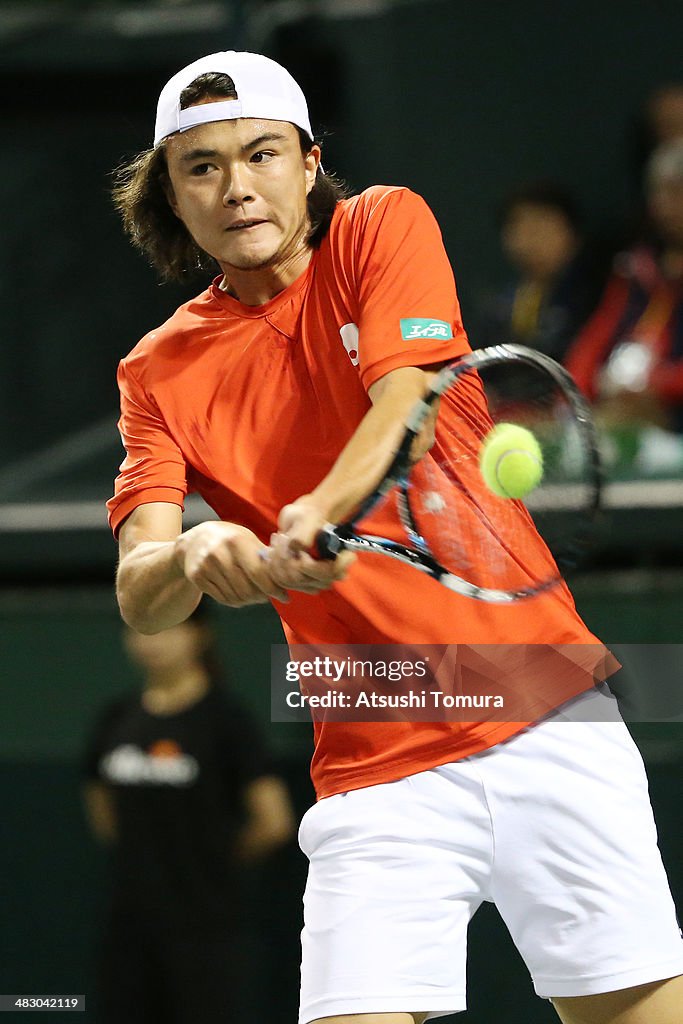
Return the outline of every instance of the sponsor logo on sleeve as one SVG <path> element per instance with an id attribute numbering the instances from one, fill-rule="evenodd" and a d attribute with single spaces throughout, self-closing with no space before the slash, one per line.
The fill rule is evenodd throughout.
<path id="1" fill-rule="evenodd" d="M 348 323 L 339 328 L 343 344 L 346 350 L 352 365 L 358 366 L 359 362 L 359 327 L 354 323 Z"/>
<path id="2" fill-rule="evenodd" d="M 429 339 L 447 340 L 453 338 L 452 328 L 448 322 L 427 318 L 401 318 L 400 323 L 402 340 Z"/>

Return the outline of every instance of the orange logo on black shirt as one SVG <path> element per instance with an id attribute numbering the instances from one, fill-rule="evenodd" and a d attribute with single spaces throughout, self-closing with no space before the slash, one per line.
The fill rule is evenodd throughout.
<path id="1" fill-rule="evenodd" d="M 154 742 L 148 749 L 148 753 L 151 757 L 162 758 L 174 758 L 182 755 L 182 749 L 176 741 L 167 739 L 162 739 Z"/>
<path id="2" fill-rule="evenodd" d="M 124 744 L 117 747 L 104 756 L 100 762 L 100 772 L 105 779 L 119 785 L 165 785 L 183 787 L 192 784 L 200 774 L 199 764 L 193 756 L 185 753 L 174 740 L 157 740 L 145 751 L 133 744 Z"/>

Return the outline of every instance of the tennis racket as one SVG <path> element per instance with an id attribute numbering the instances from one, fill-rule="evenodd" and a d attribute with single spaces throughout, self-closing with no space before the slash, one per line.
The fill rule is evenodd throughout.
<path id="1" fill-rule="evenodd" d="M 344 549 L 381 554 L 415 567 L 458 594 L 487 602 L 502 603 L 528 599 L 558 584 L 581 560 L 592 539 L 600 506 L 602 474 L 595 430 L 588 407 L 569 374 L 549 356 L 515 344 L 504 344 L 476 351 L 443 368 L 408 417 L 400 447 L 380 484 L 350 519 L 320 531 L 316 543 L 320 558 L 333 558 Z M 530 429 L 540 446 L 543 463 L 543 480 L 522 501 L 496 495 L 484 482 L 479 462 L 482 445 L 497 423 L 510 423 Z M 415 452 L 433 421 L 434 439 L 428 451 L 417 459 Z"/>

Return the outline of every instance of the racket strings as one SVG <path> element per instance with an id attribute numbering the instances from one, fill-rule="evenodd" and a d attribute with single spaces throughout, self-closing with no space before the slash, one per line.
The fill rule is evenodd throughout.
<path id="1" fill-rule="evenodd" d="M 435 380 L 431 394 L 415 405 L 406 421 L 404 438 L 384 479 L 353 518 L 324 533 L 322 551 L 337 551 L 339 547 L 327 547 L 326 535 L 356 551 L 389 555 L 426 572 L 461 596 L 501 604 L 533 596 L 555 585 L 584 550 L 596 523 L 601 487 L 600 459 L 589 409 L 567 373 L 549 357 L 512 343 L 474 352 L 443 369 Z M 481 453 L 491 431 L 499 422 L 531 430 L 541 450 L 544 476 L 523 501 L 494 493 L 497 488 L 516 486 L 514 475 L 506 485 L 496 462 L 486 484 L 481 471 Z M 425 439 L 432 448 L 424 455 Z"/>
<path id="2" fill-rule="evenodd" d="M 500 587 L 501 581 L 509 588 L 532 586 L 548 575 L 549 566 L 546 560 L 534 572 L 534 561 L 528 558 L 529 517 L 519 503 L 502 501 L 490 492 L 483 492 L 479 480 L 468 480 L 465 470 L 472 476 L 479 475 L 478 462 L 461 459 L 458 464 L 445 460 L 429 458 L 422 461 L 419 484 L 410 488 L 407 495 L 415 530 L 426 540 L 429 551 L 438 562 L 450 571 L 462 575 L 478 586 Z"/>
<path id="3" fill-rule="evenodd" d="M 540 588 L 560 576 L 560 569 L 575 559 L 577 526 L 581 511 L 589 502 L 589 462 L 574 412 L 563 390 L 541 369 L 517 363 L 462 374 L 441 397 L 435 443 L 429 454 L 411 471 L 411 483 L 406 492 L 412 543 L 422 539 L 435 559 L 455 573 L 465 576 L 478 586 L 517 589 Z M 497 496 L 484 485 L 478 461 L 482 447 L 492 427 L 501 422 L 517 424 L 531 430 L 541 446 L 544 465 L 543 482 L 522 502 Z"/>

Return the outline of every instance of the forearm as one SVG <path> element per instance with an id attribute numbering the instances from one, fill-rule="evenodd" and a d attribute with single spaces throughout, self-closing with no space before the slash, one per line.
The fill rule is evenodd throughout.
<path id="1" fill-rule="evenodd" d="M 248 812 L 247 820 L 236 838 L 235 849 L 238 858 L 244 862 L 254 862 L 266 856 L 280 846 L 294 837 L 297 829 L 287 789 L 280 778 L 273 776 L 264 776 L 254 781 L 247 787 L 244 796 Z"/>
<path id="2" fill-rule="evenodd" d="M 117 820 L 112 793 L 109 787 L 100 782 L 91 781 L 85 784 L 83 794 L 86 817 L 91 830 L 95 838 L 100 842 L 110 844 L 115 843 L 118 837 Z"/>
<path id="3" fill-rule="evenodd" d="M 396 371 L 387 377 L 385 386 L 373 396 L 374 403 L 341 453 L 331 470 L 311 494 L 311 499 L 317 507 L 324 510 L 329 522 L 339 522 L 348 517 L 377 486 L 386 472 L 403 438 L 406 417 L 417 400 L 424 396 L 431 374 L 412 367 Z M 425 429 L 420 448 L 427 451 L 433 439 L 431 431 L 433 423 L 428 423 Z"/>
<path id="4" fill-rule="evenodd" d="M 122 558 L 117 575 L 117 595 L 122 617 L 130 627 L 141 633 L 156 633 L 184 621 L 196 609 L 202 594 L 201 590 L 186 578 L 179 558 L 177 541 L 142 542 Z"/>

